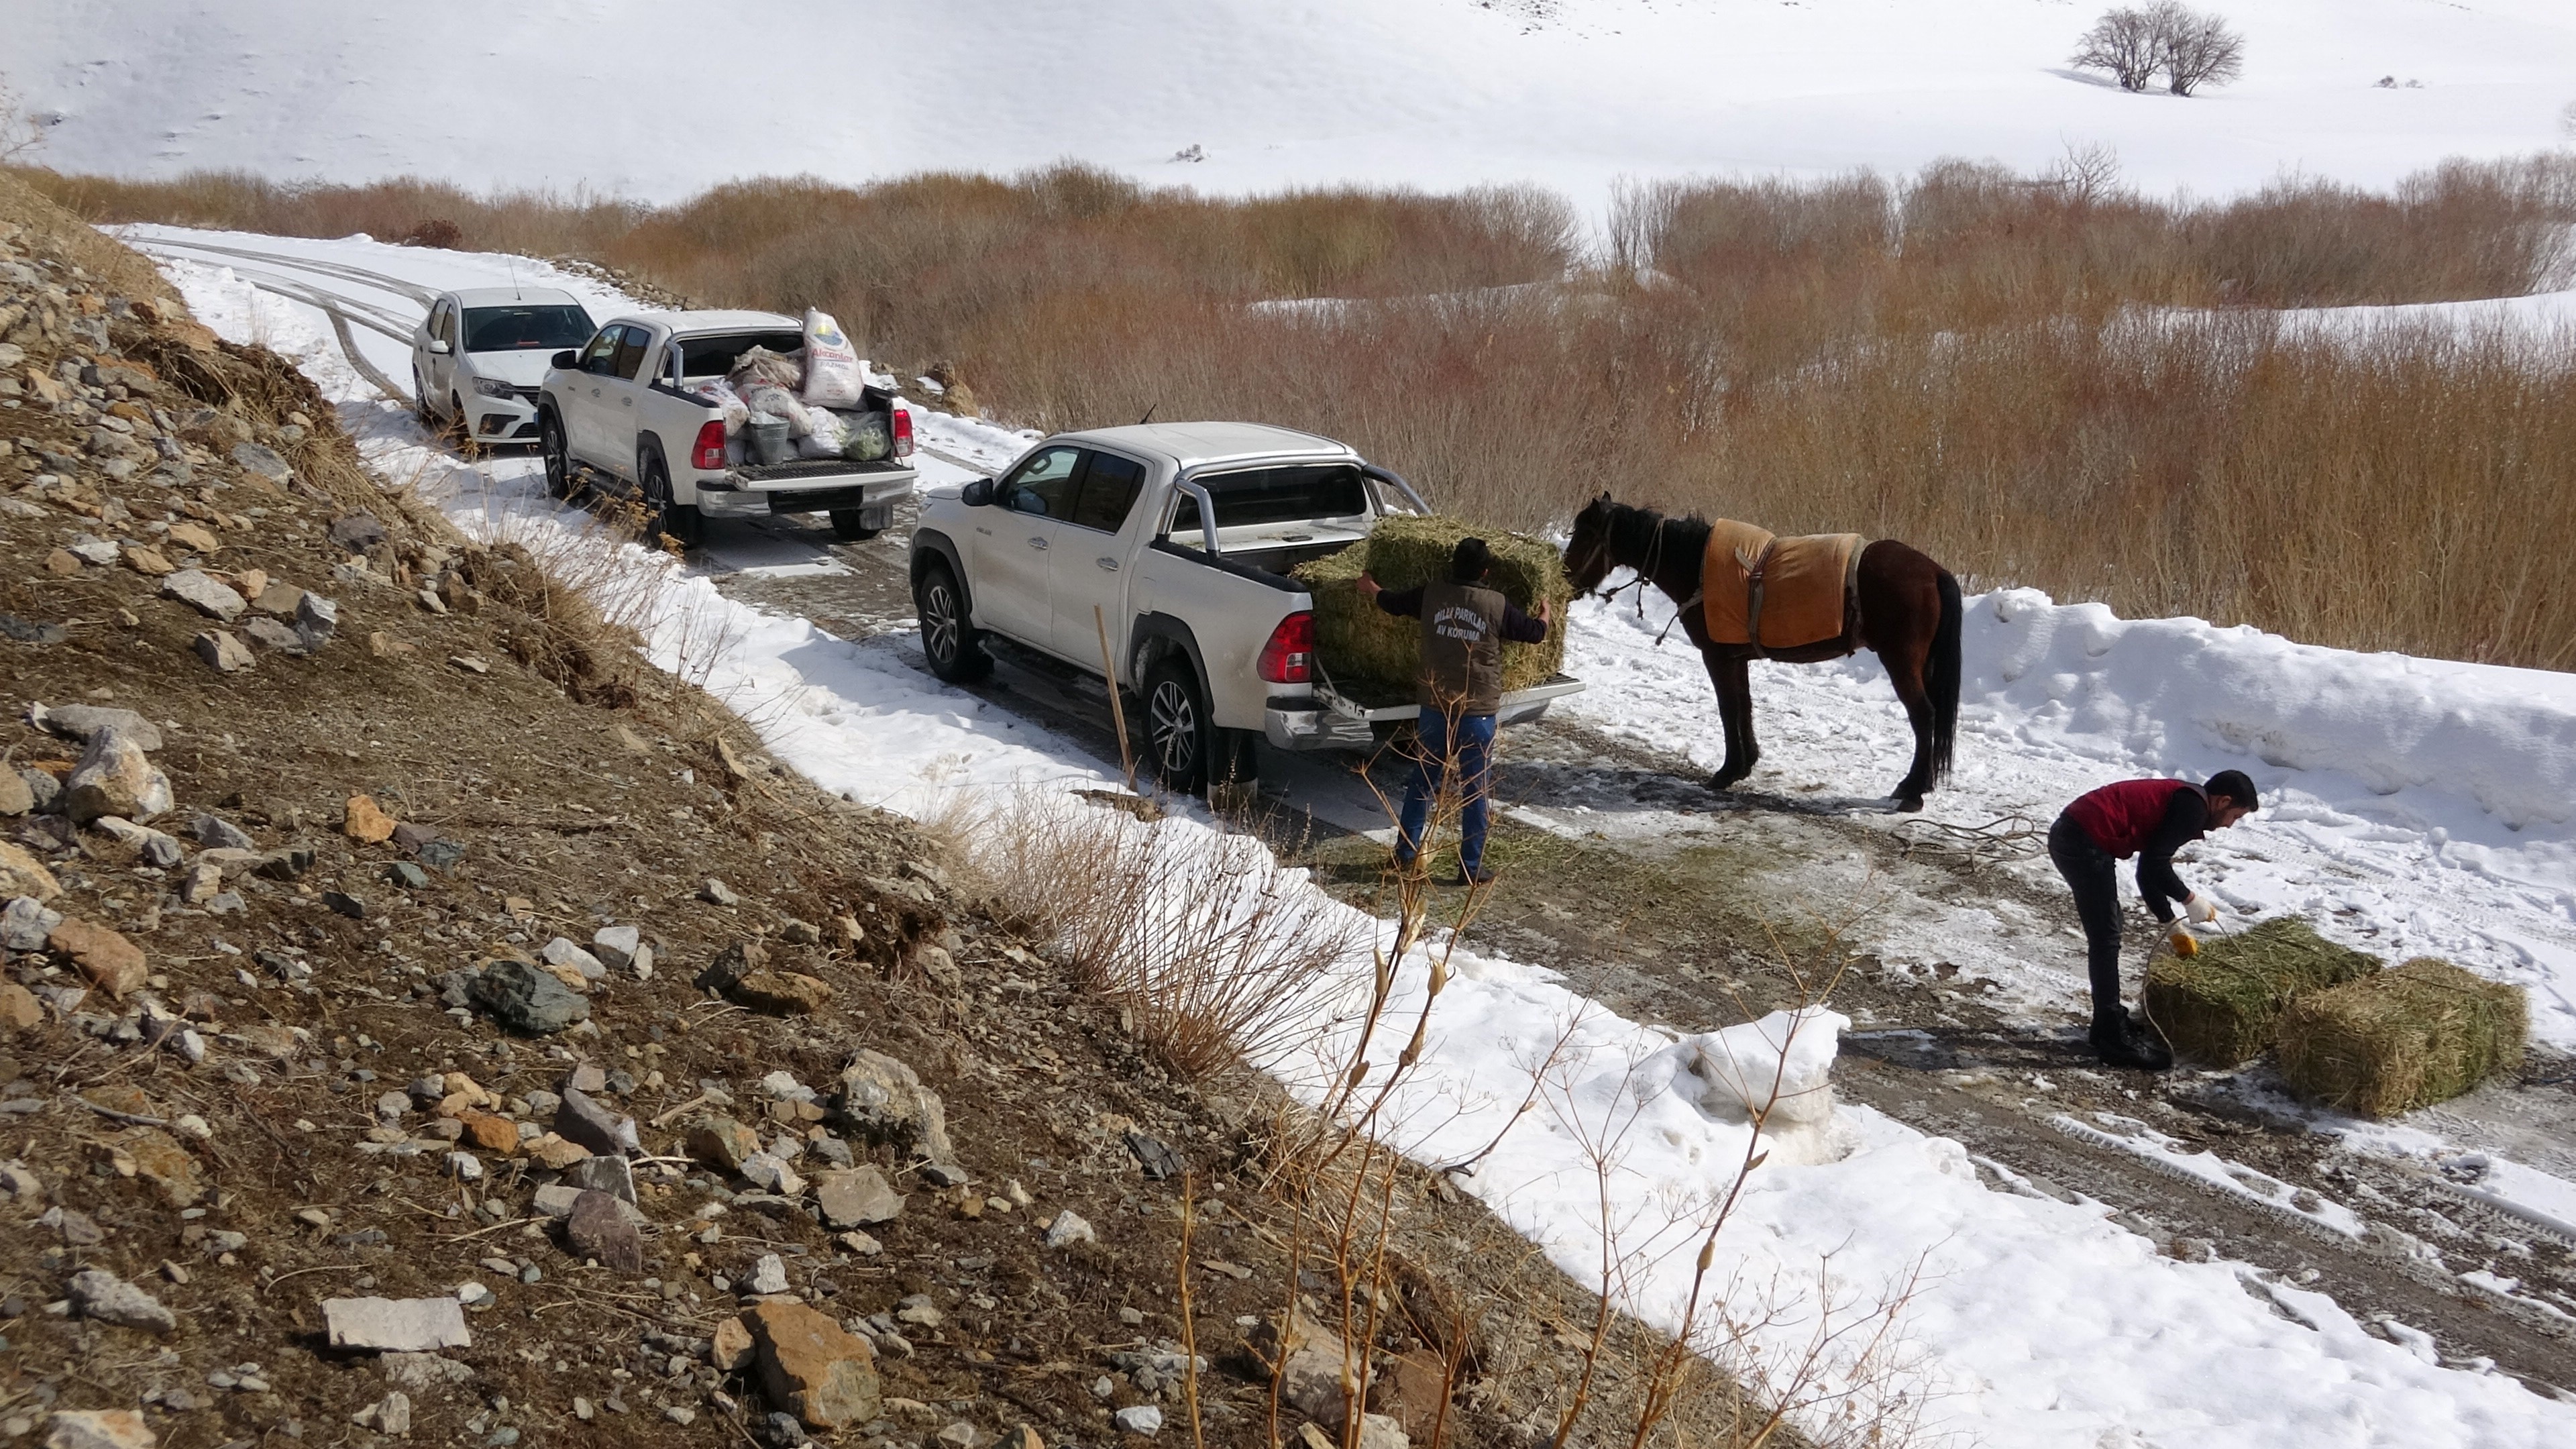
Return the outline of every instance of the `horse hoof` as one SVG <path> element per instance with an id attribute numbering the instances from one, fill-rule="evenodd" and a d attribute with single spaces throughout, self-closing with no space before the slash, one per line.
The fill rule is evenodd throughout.
<path id="1" fill-rule="evenodd" d="M 1919 795 L 1897 797 L 1895 807 L 1899 813 L 1911 813 L 1920 812 L 1924 806 L 1924 797 Z"/>
<path id="2" fill-rule="evenodd" d="M 1744 777 L 1740 775 L 1727 775 L 1722 773 L 1711 776 L 1706 785 L 1712 792 L 1723 793 L 1728 791 Z"/>

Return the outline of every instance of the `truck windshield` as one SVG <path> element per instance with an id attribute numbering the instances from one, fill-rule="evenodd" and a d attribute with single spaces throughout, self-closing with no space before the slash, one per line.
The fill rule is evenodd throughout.
<path id="1" fill-rule="evenodd" d="M 1211 496 L 1219 529 L 1355 516 L 1369 511 L 1362 477 L 1356 464 L 1336 463 L 1279 466 L 1195 477 Z M 1175 534 L 1201 527 L 1196 497 L 1183 493 L 1171 527 Z"/>
<path id="2" fill-rule="evenodd" d="M 575 306 L 524 305 L 465 309 L 463 315 L 466 334 L 465 350 L 469 353 L 526 350 L 559 350 L 579 347 L 592 336 L 594 322 L 582 308 Z"/>

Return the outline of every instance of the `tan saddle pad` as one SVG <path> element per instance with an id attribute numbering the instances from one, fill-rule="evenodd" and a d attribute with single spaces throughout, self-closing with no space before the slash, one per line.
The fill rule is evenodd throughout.
<path id="1" fill-rule="evenodd" d="M 1756 644 L 1765 649 L 1786 649 L 1832 640 L 1845 632 L 1863 539 L 1856 533 L 1779 537 L 1746 523 L 1722 519 L 1713 523 L 1703 566 L 1702 587 L 1705 624 L 1712 643 Z"/>

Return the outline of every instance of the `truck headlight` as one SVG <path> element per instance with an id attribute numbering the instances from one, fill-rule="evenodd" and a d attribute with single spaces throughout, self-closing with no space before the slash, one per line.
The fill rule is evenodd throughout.
<path id="1" fill-rule="evenodd" d="M 478 377 L 473 380 L 474 389 L 479 395 L 490 398 L 508 400 L 517 396 L 514 386 L 504 381 Z"/>

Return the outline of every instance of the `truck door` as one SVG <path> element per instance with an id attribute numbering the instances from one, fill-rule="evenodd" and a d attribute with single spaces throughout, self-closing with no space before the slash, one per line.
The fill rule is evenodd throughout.
<path id="1" fill-rule="evenodd" d="M 1106 624 L 1115 667 L 1123 672 L 1126 640 L 1126 567 L 1133 544 L 1133 524 L 1146 476 L 1146 464 L 1096 448 L 1089 451 L 1069 513 L 1058 528 L 1050 557 L 1050 594 L 1056 652 L 1072 660 L 1095 665 L 1101 656 L 1100 628 Z"/>
<path id="2" fill-rule="evenodd" d="M 576 456 L 595 464 L 612 462 L 604 454 L 603 404 L 606 384 L 614 376 L 614 364 L 626 329 L 621 323 L 604 327 L 582 350 L 577 360 L 578 374 L 562 388 L 563 422 L 569 447 Z"/>
<path id="3" fill-rule="evenodd" d="M 640 427 L 641 400 L 650 384 L 642 369 L 651 345 L 651 330 L 634 324 L 626 324 L 608 374 L 598 380 L 602 395 L 597 407 L 597 424 L 601 431 L 599 462 L 631 481 L 640 477 L 637 461 L 637 443 Z"/>
<path id="4" fill-rule="evenodd" d="M 1042 648 L 1053 648 L 1050 603 L 1050 558 L 1058 533 L 1073 504 L 1083 450 L 1072 445 L 1044 448 L 1018 464 L 995 488 L 995 506 L 975 519 L 972 595 L 980 624 Z"/>

